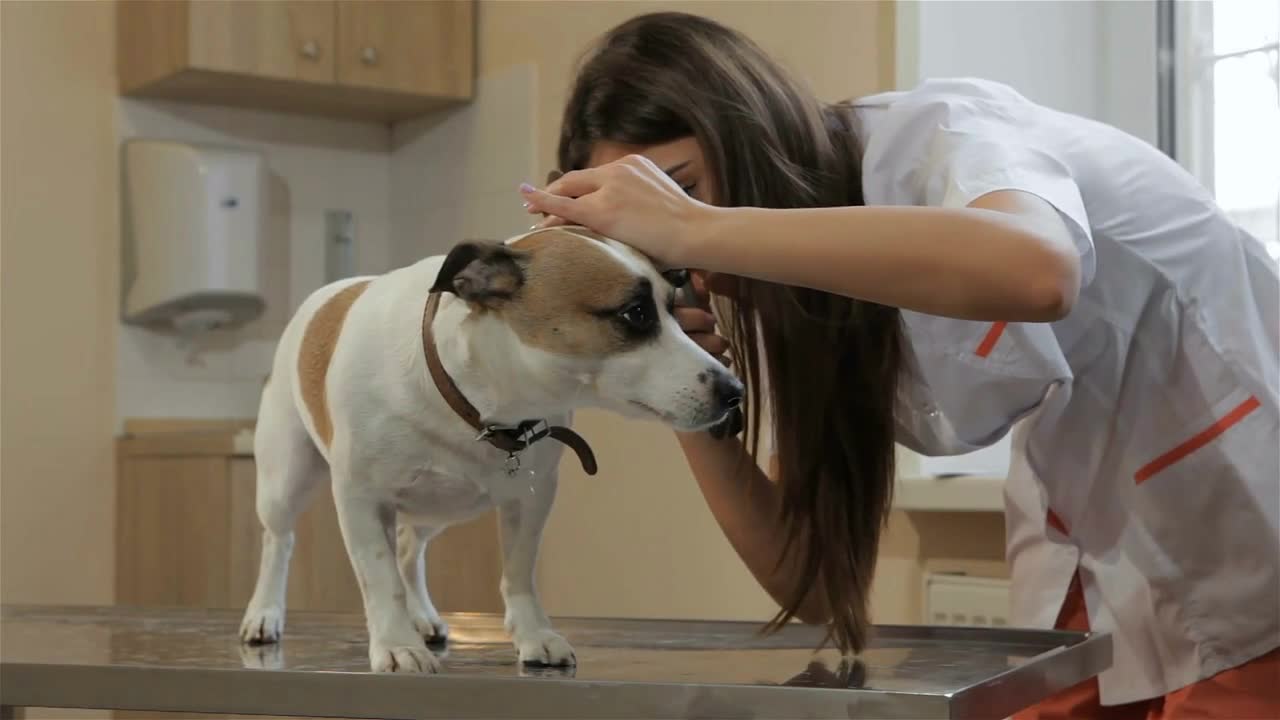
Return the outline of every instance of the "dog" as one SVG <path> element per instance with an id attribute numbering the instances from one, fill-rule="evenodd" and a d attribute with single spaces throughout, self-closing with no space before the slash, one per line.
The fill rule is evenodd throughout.
<path id="1" fill-rule="evenodd" d="M 295 522 L 311 494 L 329 479 L 345 544 L 364 600 L 372 672 L 436 672 L 441 668 L 427 644 L 445 640 L 449 630 L 430 600 L 425 577 L 424 551 L 433 535 L 497 507 L 504 560 L 499 588 L 505 604 L 504 624 L 522 664 L 572 665 L 577 662 L 571 644 L 554 631 L 534 588 L 534 571 L 540 538 L 556 492 L 558 466 L 565 446 L 572 448 L 590 475 L 596 468 L 587 442 L 568 428 L 574 409 L 592 407 L 659 421 L 681 431 L 716 430 L 739 412 L 744 386 L 725 366 L 684 335 L 673 316 L 676 292 L 688 273 L 658 271 L 650 261 L 626 245 L 576 226 L 534 230 L 502 242 L 461 242 L 448 252 L 381 275 L 345 279 L 320 288 L 304 301 L 282 334 L 261 400 L 254 439 L 257 470 L 256 509 L 264 531 L 259 576 L 239 631 L 243 643 L 278 643 L 284 628 L 286 586 Z"/>

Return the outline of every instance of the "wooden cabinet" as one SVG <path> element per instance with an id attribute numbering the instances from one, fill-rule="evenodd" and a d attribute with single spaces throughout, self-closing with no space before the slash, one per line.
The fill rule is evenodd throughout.
<path id="1" fill-rule="evenodd" d="M 212 71 L 303 82 L 332 83 L 335 76 L 335 16 L 330 3 L 302 1 L 245 2 L 194 2 L 189 5 L 189 56 L 191 66 Z M 146 36 L 137 39 L 146 45 Z"/>
<path id="2" fill-rule="evenodd" d="M 124 95 L 389 121 L 401 120 L 472 97 L 475 20 L 473 0 L 163 0 L 122 0 L 117 9 L 119 91 Z"/>
<path id="3" fill-rule="evenodd" d="M 468 97 L 471 89 L 471 74 L 459 72 L 459 60 L 466 56 L 468 69 L 472 52 L 472 10 L 471 3 L 450 1 L 425 3 L 345 0 L 337 3 L 337 46 L 336 78 L 339 85 L 415 95 L 439 95 L 449 97 Z"/>
<path id="4" fill-rule="evenodd" d="M 125 605 L 243 609 L 252 594 L 259 563 L 261 529 L 255 514 L 255 463 L 237 432 L 247 427 L 244 423 L 155 428 L 128 433 L 118 441 L 116 602 Z M 428 583 L 433 600 L 441 611 L 503 612 L 499 589 L 501 554 L 496 514 L 491 512 L 472 522 L 450 528 L 432 541 L 428 550 Z M 288 589 L 288 610 L 363 612 L 362 601 L 341 536 L 331 493 L 323 491 L 317 493 L 298 523 Z"/>

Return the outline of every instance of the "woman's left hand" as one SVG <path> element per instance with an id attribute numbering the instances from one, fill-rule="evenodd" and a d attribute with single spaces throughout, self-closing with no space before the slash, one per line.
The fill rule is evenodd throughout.
<path id="1" fill-rule="evenodd" d="M 520 186 L 529 213 L 550 215 L 539 226 L 549 226 L 568 223 L 581 225 L 631 246 L 650 257 L 659 265 L 669 267 L 694 267 L 689 251 L 704 224 L 714 215 L 714 208 L 688 196 L 677 183 L 651 161 L 639 155 L 631 155 L 617 161 L 594 168 L 566 173 L 541 190 L 525 185 Z"/>

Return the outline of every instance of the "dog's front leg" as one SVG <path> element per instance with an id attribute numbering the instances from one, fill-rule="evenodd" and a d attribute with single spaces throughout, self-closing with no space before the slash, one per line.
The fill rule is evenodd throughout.
<path id="1" fill-rule="evenodd" d="M 537 596 L 534 584 L 534 574 L 541 535 L 555 495 L 556 479 L 554 474 L 537 488 L 537 492 L 519 500 L 509 502 L 499 507 L 504 558 L 503 572 L 500 587 L 506 608 L 505 627 L 511 635 L 522 663 L 557 665 L 575 665 L 576 657 L 570 644 L 553 630 Z"/>
<path id="2" fill-rule="evenodd" d="M 438 672 L 440 664 L 426 646 L 421 635 L 416 631 L 407 610 L 405 589 L 397 568 L 395 544 L 395 509 L 349 489 L 348 485 L 335 479 L 335 500 L 340 527 L 363 598 L 369 635 L 369 655 L 372 670 L 376 672 Z"/>
<path id="3" fill-rule="evenodd" d="M 426 582 L 425 552 L 428 542 L 438 531 L 434 528 L 408 525 L 402 523 L 397 526 L 397 552 L 399 569 L 407 594 L 407 605 L 415 627 L 428 643 L 443 643 L 447 640 L 448 627 L 437 611 L 430 597 Z"/>

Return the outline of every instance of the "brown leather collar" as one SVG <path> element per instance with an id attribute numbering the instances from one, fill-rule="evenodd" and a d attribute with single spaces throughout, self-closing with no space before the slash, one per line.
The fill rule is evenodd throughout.
<path id="1" fill-rule="evenodd" d="M 549 437 L 566 445 L 576 453 L 587 475 L 595 475 L 598 468 L 593 452 L 583 437 L 566 427 L 548 425 L 545 420 L 526 420 L 514 426 L 503 426 L 484 423 L 475 407 L 469 402 L 443 367 L 436 347 L 432 326 L 438 309 L 441 293 L 429 293 L 424 312 L 422 327 L 423 348 L 430 375 L 439 392 L 455 413 L 479 433 L 476 439 L 485 441 L 508 454 L 506 471 L 512 475 L 519 467 L 519 454 L 537 441 Z"/>

